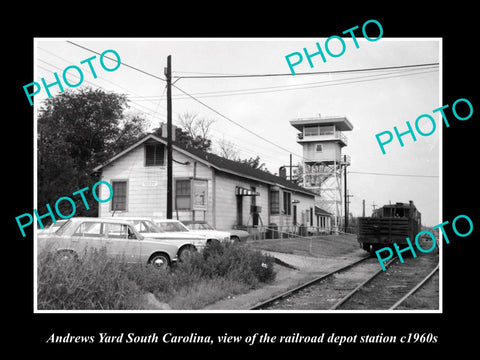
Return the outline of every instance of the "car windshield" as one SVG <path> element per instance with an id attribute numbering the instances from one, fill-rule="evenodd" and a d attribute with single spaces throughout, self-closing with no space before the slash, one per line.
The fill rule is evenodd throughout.
<path id="1" fill-rule="evenodd" d="M 69 229 L 72 227 L 72 223 L 74 223 L 70 220 L 69 220 L 60 225 L 59 229 L 55 231 L 55 234 L 61 236 Z"/>
<path id="2" fill-rule="evenodd" d="M 147 220 L 134 220 L 133 223 L 135 229 L 140 233 L 154 233 L 165 232 L 162 229 L 151 221 Z"/>
<path id="3" fill-rule="evenodd" d="M 162 231 L 169 232 L 187 232 L 190 230 L 182 224 L 183 223 L 171 221 L 173 222 L 157 222 L 156 224 Z"/>
<path id="4" fill-rule="evenodd" d="M 52 223 L 49 228 L 55 229 L 56 230 L 62 226 L 66 221 L 67 220 L 57 220 L 57 222 L 56 223 Z"/>

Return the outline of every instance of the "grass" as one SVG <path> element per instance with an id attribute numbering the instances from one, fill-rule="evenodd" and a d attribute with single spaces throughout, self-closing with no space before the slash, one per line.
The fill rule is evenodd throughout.
<path id="1" fill-rule="evenodd" d="M 89 249 L 76 260 L 64 261 L 50 252 L 41 252 L 38 261 L 38 284 L 37 301 L 39 310 L 128 310 L 145 309 L 145 292 L 151 292 L 160 302 L 167 303 L 171 309 L 201 309 L 207 305 L 230 295 L 242 293 L 274 280 L 273 258 L 262 254 L 258 251 L 236 244 L 214 244 L 207 247 L 203 252 L 193 254 L 190 258 L 168 270 L 158 270 L 142 264 L 129 264 L 122 258 L 110 258 L 104 250 Z"/>

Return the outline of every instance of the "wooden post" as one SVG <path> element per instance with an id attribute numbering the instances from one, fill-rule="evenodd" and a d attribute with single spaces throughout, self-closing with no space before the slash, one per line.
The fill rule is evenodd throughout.
<path id="1" fill-rule="evenodd" d="M 167 84 L 167 208 L 166 215 L 167 219 L 172 219 L 172 181 L 173 183 L 172 174 L 172 109 L 171 86 L 171 55 L 168 55 L 167 60 L 167 68 L 165 69 L 165 73 Z"/>

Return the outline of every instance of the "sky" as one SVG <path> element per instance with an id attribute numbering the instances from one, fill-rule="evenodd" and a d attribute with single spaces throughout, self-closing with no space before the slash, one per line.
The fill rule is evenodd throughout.
<path id="1" fill-rule="evenodd" d="M 374 203 L 377 207 L 389 203 L 414 201 L 422 216 L 423 224 L 431 226 L 441 223 L 441 145 L 442 119 L 432 111 L 443 105 L 441 96 L 441 38 L 381 38 L 376 42 L 357 37 L 358 49 L 349 36 L 344 38 L 345 52 L 337 57 L 326 56 L 326 63 L 318 56 L 312 57 L 313 69 L 309 66 L 305 55 L 302 63 L 295 67 L 296 76 L 291 75 L 285 56 L 306 49 L 312 54 L 317 51 L 316 42 L 325 50 L 325 38 L 169 38 L 35 38 L 34 81 L 52 83 L 54 71 L 62 78 L 63 70 L 72 64 L 83 70 L 84 80 L 77 88 L 88 86 L 127 95 L 131 112 L 141 114 L 148 119 L 151 131 L 167 120 L 164 68 L 167 64 L 167 56 L 171 55 L 174 86 L 172 92 L 173 123 L 178 125 L 178 116 L 187 112 L 214 121 L 210 134 L 214 145 L 222 140 L 231 142 L 242 158 L 259 156 L 273 174 L 281 165 L 288 165 L 290 153 L 295 164 L 302 161 L 302 147 L 296 141 L 297 130 L 290 125 L 289 120 L 320 116 L 345 116 L 353 125 L 353 131 L 345 132 L 349 144 L 341 152 L 351 157 L 347 173 L 350 198 L 350 212 L 355 216 L 362 216 L 362 199 L 366 204 L 366 215 L 370 216 Z M 386 155 L 382 153 L 374 135 L 397 126 L 400 132 L 407 131 L 407 120 L 414 128 L 415 120 L 422 114 L 431 115 L 437 122 L 436 132 L 429 136 L 418 136 L 415 143 L 409 135 L 403 136 L 404 148 L 396 139 L 386 146 Z M 79 63 L 95 55 L 89 49 L 101 54 L 106 50 L 115 50 L 121 58 L 121 65 L 113 72 L 104 71 L 99 62 L 100 55 L 91 61 L 98 77 L 94 79 L 87 63 Z M 337 71 L 379 68 L 432 63 L 440 63 L 435 67 L 337 73 Z M 223 75 L 243 75 L 247 74 L 286 74 L 282 76 L 208 78 L 188 78 L 188 76 Z M 34 100 L 37 110 L 48 96 L 43 88 Z M 340 53 L 339 42 L 330 41 L 331 53 Z M 423 119 L 418 126 L 427 133 L 432 125 Z M 76 84 L 75 70 L 69 70 L 67 79 Z M 116 64 L 105 59 L 105 67 L 113 68 Z M 59 91 L 57 86 L 51 86 L 52 97 Z"/>

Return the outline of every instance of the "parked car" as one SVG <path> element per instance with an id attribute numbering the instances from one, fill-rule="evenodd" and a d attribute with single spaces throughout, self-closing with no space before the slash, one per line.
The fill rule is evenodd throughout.
<path id="1" fill-rule="evenodd" d="M 250 234 L 247 231 L 235 229 L 230 229 L 232 230 L 227 230 L 230 232 L 231 236 L 230 235 L 231 241 L 238 242 L 245 242 L 250 238 Z"/>
<path id="2" fill-rule="evenodd" d="M 88 248 L 100 249 L 105 247 L 107 255 L 114 256 L 125 256 L 126 262 L 147 263 L 159 269 L 166 269 L 174 262 L 178 260 L 177 256 L 179 248 L 175 245 L 159 239 L 145 237 L 136 230 L 129 221 L 116 218 L 73 217 L 66 222 L 54 233 L 39 234 L 37 240 L 38 251 L 46 250 L 55 252 L 64 258 L 74 258 L 81 254 Z"/>
<path id="3" fill-rule="evenodd" d="M 207 239 L 205 236 L 192 233 L 189 231 L 176 231 L 164 230 L 167 228 L 162 228 L 147 218 L 137 217 L 119 217 L 116 219 L 121 219 L 129 222 L 140 234 L 146 238 L 153 238 L 161 240 L 167 243 L 172 244 L 178 247 L 178 258 L 180 261 L 185 259 L 185 258 L 189 253 L 203 250 L 207 243 Z M 171 226 L 175 226 L 175 224 L 170 222 Z"/>
<path id="4" fill-rule="evenodd" d="M 190 230 L 181 222 L 177 220 L 171 219 L 153 219 L 153 221 L 162 231 L 169 232 L 190 232 Z"/>
<path id="5" fill-rule="evenodd" d="M 177 220 L 172 219 L 154 220 L 155 224 L 156 224 L 163 230 L 167 232 L 188 232 L 193 233 L 199 235 L 205 236 L 207 240 L 207 244 L 213 240 L 220 241 L 230 241 L 230 234 L 226 232 L 215 231 L 193 230 L 189 229 L 185 224 L 187 222 L 181 222 Z"/>
<path id="6" fill-rule="evenodd" d="M 183 221 L 184 225 L 191 231 L 195 233 L 204 235 L 211 239 L 215 239 L 219 241 L 233 241 L 237 239 L 232 239 L 231 233 L 229 232 L 217 230 L 211 226 L 211 225 L 204 221 L 194 221 L 196 222 L 188 221 Z"/>

